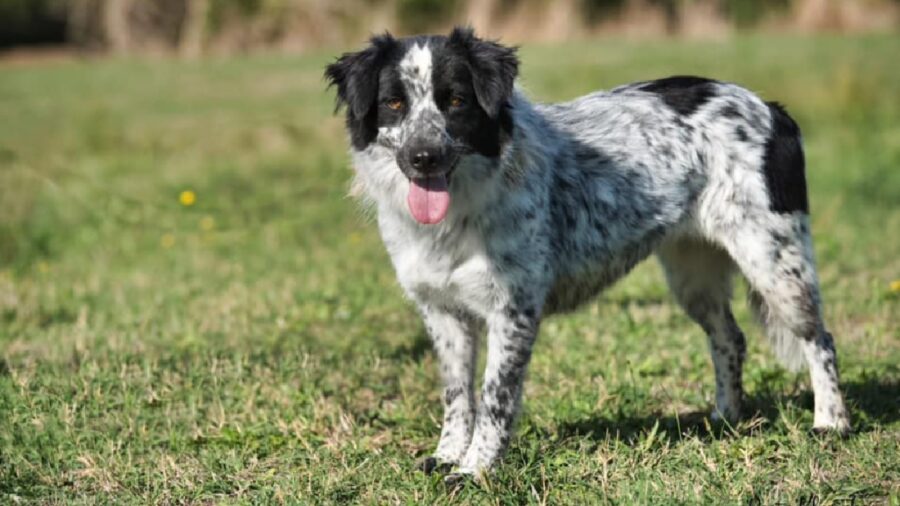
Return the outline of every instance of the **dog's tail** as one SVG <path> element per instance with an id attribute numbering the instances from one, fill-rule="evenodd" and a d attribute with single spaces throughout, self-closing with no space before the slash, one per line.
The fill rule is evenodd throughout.
<path id="1" fill-rule="evenodd" d="M 801 341 L 785 324 L 782 318 L 776 317 L 761 295 L 750 287 L 747 298 L 750 308 L 759 323 L 765 330 L 776 357 L 783 367 L 791 371 L 798 371 L 803 369 L 806 365 L 804 358 Z"/>

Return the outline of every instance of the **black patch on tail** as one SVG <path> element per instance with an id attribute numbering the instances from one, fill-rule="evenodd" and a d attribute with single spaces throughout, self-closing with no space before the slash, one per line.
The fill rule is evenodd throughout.
<path id="1" fill-rule="evenodd" d="M 686 116 L 693 114 L 697 109 L 715 95 L 714 85 L 717 81 L 705 78 L 690 76 L 675 76 L 648 82 L 640 86 L 641 90 L 658 94 L 663 102 L 680 114 Z"/>
<path id="2" fill-rule="evenodd" d="M 770 209 L 776 212 L 785 213 L 800 211 L 808 213 L 809 208 L 805 174 L 805 161 L 801 141 L 800 130 L 792 118 L 788 115 L 783 106 L 775 102 L 767 102 L 772 118 L 771 122 L 772 128 L 765 146 L 763 169 L 770 200 Z"/>

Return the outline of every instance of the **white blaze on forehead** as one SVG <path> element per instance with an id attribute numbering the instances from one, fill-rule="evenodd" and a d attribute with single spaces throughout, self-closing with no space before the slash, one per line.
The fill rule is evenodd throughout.
<path id="1" fill-rule="evenodd" d="M 425 80 L 430 81 L 432 65 L 432 54 L 430 48 L 426 45 L 421 45 L 417 44 L 409 50 L 400 63 L 401 68 L 408 72 L 409 77 L 414 77 L 418 80 Z"/>
<path id="2" fill-rule="evenodd" d="M 416 102 L 422 99 L 429 98 L 432 90 L 432 52 L 428 46 L 416 44 L 409 49 L 400 62 L 401 79 L 406 87 L 411 101 Z"/>

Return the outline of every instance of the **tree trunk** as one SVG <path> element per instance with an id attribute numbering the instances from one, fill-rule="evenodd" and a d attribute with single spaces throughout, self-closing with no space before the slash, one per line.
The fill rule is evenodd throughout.
<path id="1" fill-rule="evenodd" d="M 204 41 L 206 34 L 209 0 L 186 0 L 187 3 L 178 44 L 178 50 L 180 55 L 184 58 L 195 58 L 201 55 L 203 51 Z"/>
<path id="2" fill-rule="evenodd" d="M 129 13 L 131 9 L 132 0 L 106 0 L 103 4 L 103 25 L 108 49 L 112 52 L 121 54 L 128 52 L 131 48 L 130 30 L 129 21 Z"/>

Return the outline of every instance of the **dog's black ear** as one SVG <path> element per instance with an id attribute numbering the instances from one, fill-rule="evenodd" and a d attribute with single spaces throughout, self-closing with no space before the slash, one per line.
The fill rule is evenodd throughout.
<path id="1" fill-rule="evenodd" d="M 346 53 L 325 68 L 325 77 L 330 86 L 337 86 L 336 110 L 345 104 L 348 108 L 350 115 L 356 119 L 362 119 L 368 114 L 377 99 L 378 89 L 378 73 L 391 49 L 396 46 L 397 41 L 388 33 L 370 38 L 371 46 L 359 52 Z"/>
<path id="2" fill-rule="evenodd" d="M 473 84 L 477 100 L 481 106 L 491 118 L 496 118 L 501 108 L 508 100 L 512 94 L 514 81 L 518 73 L 519 60 L 516 55 L 516 47 L 507 47 L 495 42 L 481 39 L 475 36 L 473 30 L 468 27 L 455 27 L 448 37 L 448 44 L 462 52 L 465 56 L 473 78 Z"/>

